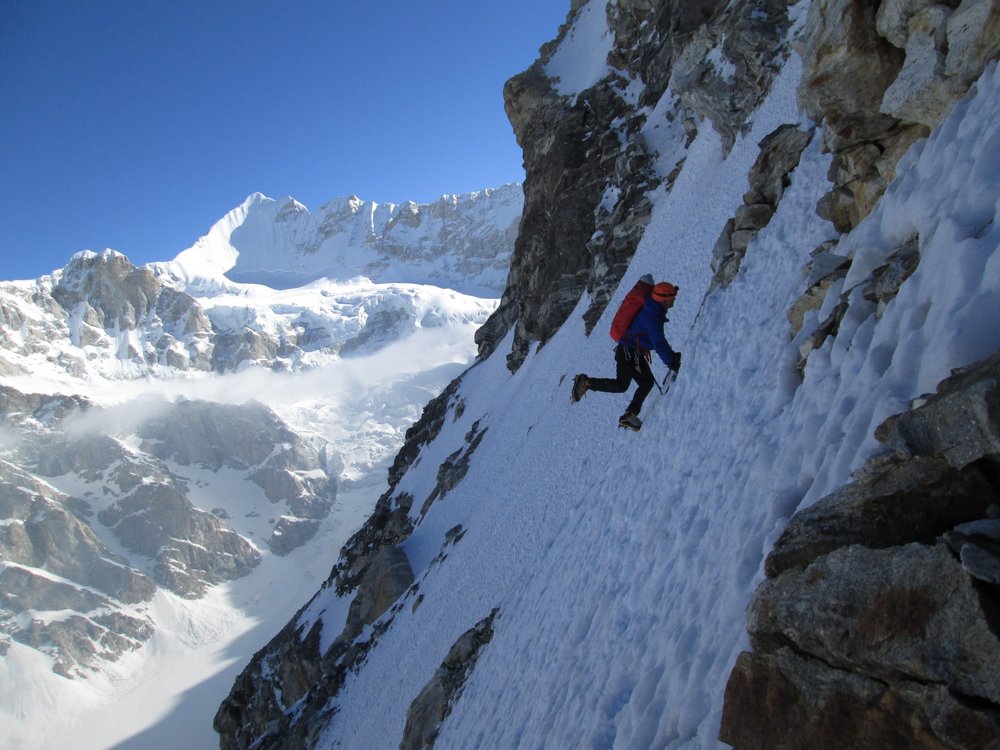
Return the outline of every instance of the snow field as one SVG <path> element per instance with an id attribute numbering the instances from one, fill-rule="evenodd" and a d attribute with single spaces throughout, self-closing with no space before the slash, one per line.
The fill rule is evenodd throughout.
<path id="1" fill-rule="evenodd" d="M 784 313 L 807 286 L 803 269 L 813 249 L 836 232 L 814 214 L 815 203 L 825 190 L 828 159 L 813 142 L 806 150 L 773 220 L 755 239 L 733 284 L 707 297 L 710 250 L 745 189 L 744 178 L 760 139 L 783 121 L 795 123 L 794 90 L 798 74 L 794 56 L 756 117 L 753 132 L 721 161 L 717 136 L 703 127 L 673 193 L 661 199 L 627 276 L 592 337 L 583 336 L 582 304 L 557 335 L 511 376 L 503 366 L 508 344 L 464 376 L 464 416 L 447 424 L 397 489 L 413 493 L 417 510 L 433 488 L 437 466 L 463 443 L 474 420 L 488 429 L 464 480 L 436 503 L 405 545 L 424 599 L 417 608 L 414 591 L 359 673 L 350 676 L 336 703 L 340 711 L 320 747 L 397 747 L 408 707 L 461 633 L 500 606 L 495 632 L 438 739 L 438 747 L 716 748 L 724 688 L 737 653 L 747 647 L 744 614 L 768 549 L 791 513 L 842 485 L 880 446 L 871 438 L 874 426 L 958 368 L 1000 347 L 997 246 L 1000 78 L 992 67 L 978 84 L 979 95 L 960 104 L 939 131 L 901 163 L 896 182 L 874 214 L 840 242 L 839 251 L 858 258 L 857 270 L 829 293 L 824 310 L 806 320 L 807 331 L 828 313 L 844 288 L 851 294 L 851 308 L 837 335 L 812 354 L 802 381 L 793 367 L 799 352 Z M 614 368 L 606 328 L 632 280 L 647 271 L 680 284 L 681 294 L 666 335 L 685 356 L 681 376 L 665 398 L 654 392 L 645 403 L 643 432 L 632 435 L 615 427 L 629 396 L 591 393 L 575 406 L 568 401 L 573 373 L 604 374 Z M 914 233 L 920 234 L 921 265 L 878 319 L 855 285 Z M 445 531 L 460 522 L 468 532 L 440 564 L 428 565 L 442 547 Z"/>

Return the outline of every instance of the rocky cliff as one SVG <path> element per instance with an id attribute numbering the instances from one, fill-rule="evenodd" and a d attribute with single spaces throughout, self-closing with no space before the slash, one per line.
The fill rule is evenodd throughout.
<path id="1" fill-rule="evenodd" d="M 142 413 L 126 417 L 78 398 L 23 393 L 5 386 L 0 389 L 0 423 L 9 437 L 0 471 L 0 552 L 5 582 L 0 629 L 7 637 L 52 655 L 56 671 L 66 676 L 82 675 L 141 645 L 154 631 L 146 609 L 158 586 L 189 599 L 202 597 L 212 585 L 249 575 L 261 559 L 260 545 L 281 556 L 302 545 L 315 533 L 337 495 L 336 476 L 328 474 L 322 455 L 261 404 L 228 405 L 193 401 L 146 403 Z M 202 508 L 208 478 L 227 470 L 247 483 L 244 497 L 232 497 L 216 488 L 208 493 L 211 506 Z M 255 540 L 247 529 L 250 516 L 263 518 L 255 531 L 269 530 Z M 106 532 L 120 552 L 112 551 L 101 535 Z M 241 535 L 233 529 L 234 522 L 245 529 Z"/>
<path id="2" fill-rule="evenodd" d="M 642 503 L 620 497 L 620 485 L 602 484 L 588 496 L 596 506 L 562 510 L 552 499 L 575 478 L 555 465 L 535 474 L 540 484 L 498 486 L 485 468 L 468 489 L 469 466 L 499 466 L 484 451 L 532 466 L 524 444 L 539 445 L 535 421 L 468 405 L 487 400 L 469 381 L 496 388 L 515 401 L 535 398 L 519 378 L 554 395 L 568 373 L 521 372 L 528 358 L 561 334 L 579 350 L 616 293 L 655 209 L 691 181 L 690 146 L 707 128 L 715 131 L 719 155 L 754 153 L 739 176 L 741 199 L 726 207 L 712 244 L 690 250 L 698 271 L 678 266 L 667 273 L 690 273 L 702 295 L 687 318 L 721 360 L 749 331 L 725 301 L 772 294 L 788 318 L 771 355 L 782 360 L 767 394 L 697 391 L 718 403 L 717 423 L 700 422 L 684 440 L 726 446 L 727 419 L 752 400 L 756 430 L 794 410 L 798 390 L 829 394 L 817 373 L 850 350 L 875 350 L 864 366 L 889 371 L 893 348 L 872 333 L 930 252 L 932 237 L 894 226 L 877 212 L 905 152 L 933 132 L 1000 52 L 1000 6 L 988 0 L 936 5 L 908 0 L 701 3 L 573 1 L 566 23 L 532 67 L 506 84 L 505 103 L 526 158 L 525 207 L 501 306 L 477 335 L 481 362 L 424 409 L 390 473 L 390 485 L 369 521 L 346 545 L 325 586 L 249 664 L 215 718 L 224 748 L 333 746 L 364 734 L 362 715 L 404 746 L 431 746 L 451 722 L 451 743 L 501 737 L 513 745 L 537 741 L 713 747 L 721 740 L 736 747 L 988 748 L 998 737 L 997 519 L 997 359 L 988 358 L 937 386 L 923 401 L 889 398 L 876 409 L 896 412 L 876 433 L 894 452 L 867 445 L 866 426 L 850 428 L 844 414 L 815 414 L 804 421 L 834 437 L 827 452 L 876 453 L 851 482 L 814 504 L 786 486 L 779 497 L 738 497 L 757 473 L 781 475 L 779 455 L 799 448 L 764 443 L 751 468 L 729 482 L 694 484 L 700 466 L 626 465 L 644 481 Z M 751 649 L 727 662 L 731 623 L 712 620 L 711 603 L 685 614 L 668 661 L 655 661 L 671 610 L 694 584 L 670 578 L 674 570 L 712 564 L 716 525 L 705 505 L 743 512 L 739 501 L 774 508 L 726 540 L 748 550 L 744 562 L 720 587 L 750 586 L 759 545 L 772 548 L 748 614 Z M 552 613 L 529 597 L 554 597 L 549 569 L 569 564 L 556 553 L 575 551 L 558 528 L 585 529 L 588 513 L 614 527 L 618 568 L 665 537 L 676 543 L 645 577 L 663 579 L 651 603 L 642 585 L 585 565 L 593 560 L 577 554 L 582 615 Z M 780 212 L 805 211 L 828 222 L 787 288 L 727 293 L 742 275 L 748 253 Z M 486 563 L 475 569 L 502 592 L 447 566 L 450 556 L 470 565 L 470 529 L 450 523 L 475 504 L 499 506 L 482 517 L 498 525 L 508 502 L 528 514 L 511 552 L 482 552 L 481 557 L 525 576 L 506 579 Z M 389 717 L 371 715 L 359 694 L 393 675 L 378 649 L 419 664 L 428 681 L 372 703 L 406 709 Z M 601 435 L 563 434 L 566 462 L 594 480 L 617 473 L 597 448 L 622 449 Z M 604 661 L 598 687 L 551 675 L 589 662 L 600 625 L 620 640 L 623 666 Z M 796 107 L 742 151 L 779 75 L 797 75 Z M 811 179 L 797 170 L 808 150 L 826 155 L 828 169 L 811 202 L 788 206 L 788 189 Z M 448 635 L 433 639 L 439 659 L 401 644 L 421 622 L 448 623 Z M 435 576 L 471 587 L 461 629 L 441 613 L 457 600 Z M 562 689 L 555 695 L 503 675 L 529 649 L 538 684 Z M 589 78 L 566 62 L 584 41 L 600 54 Z M 675 445 L 688 408 L 683 400 L 655 435 Z M 970 221 L 972 237 L 989 236 L 994 216 L 988 206 Z M 485 378 L 499 356 L 516 376 L 509 382 Z M 758 385 L 763 365 L 751 360 L 740 373 L 741 384 Z M 479 684 L 473 700 L 465 684 L 483 668 L 498 682 Z M 660 522 L 654 527 L 616 512 L 621 503 Z M 718 494 L 690 499 L 674 489 L 710 485 Z M 915 305 L 908 335 L 927 319 L 930 303 Z M 537 712 L 511 696 L 523 690 L 546 703 Z M 766 530 L 803 503 L 776 540 Z M 660 236 L 679 244 L 689 236 L 673 225 Z M 699 624 L 712 631 L 713 644 L 695 646 Z M 560 638 L 535 648 L 544 623 Z M 702 312 L 718 325 L 711 333 L 695 327 Z M 800 252 L 804 237 L 790 237 L 782 247 Z M 479 529 L 480 544 L 496 544 L 488 529 Z M 719 361 L 696 372 L 715 379 Z M 562 367 L 562 350 L 545 363 Z M 840 399 L 848 410 L 861 395 Z"/>

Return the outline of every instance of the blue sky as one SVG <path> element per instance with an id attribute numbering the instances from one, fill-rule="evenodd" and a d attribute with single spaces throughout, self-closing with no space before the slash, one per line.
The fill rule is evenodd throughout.
<path id="1" fill-rule="evenodd" d="M 535 61 L 540 45 L 555 37 L 569 9 L 570 0 L 508 0 L 486 3 L 466 0 L 322 1 L 226 0 L 6 0 L 0 4 L 0 218 L 0 279 L 31 279 L 63 266 L 77 250 L 115 248 L 138 264 L 175 257 L 254 191 L 277 198 L 290 194 L 312 209 L 338 196 L 353 194 L 377 202 L 431 201 L 446 193 L 461 193 L 523 180 L 521 154 L 503 108 L 502 83 Z"/>

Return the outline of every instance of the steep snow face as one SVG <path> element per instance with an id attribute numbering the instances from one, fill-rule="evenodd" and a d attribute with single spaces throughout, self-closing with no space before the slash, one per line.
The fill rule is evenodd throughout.
<path id="1" fill-rule="evenodd" d="M 444 196 L 433 204 L 379 204 L 353 196 L 332 200 L 313 213 L 289 196 L 277 201 L 256 193 L 214 225 L 207 235 L 165 267 L 188 285 L 207 284 L 223 275 L 230 280 L 282 288 L 296 287 L 323 278 L 346 279 L 364 275 L 376 281 L 432 283 L 482 297 L 497 297 L 502 293 L 523 202 L 522 188 L 516 184 L 469 194 Z"/>
<path id="2" fill-rule="evenodd" d="M 827 185 L 829 158 L 812 139 L 772 220 L 752 241 L 733 284 L 709 293 L 711 248 L 741 199 L 760 139 L 783 123 L 800 124 L 794 96 L 800 66 L 791 58 L 746 135 L 723 160 L 719 136 L 704 129 L 694 141 L 674 190 L 660 199 L 625 280 L 591 338 L 584 335 L 585 300 L 558 333 L 512 376 L 498 354 L 467 372 L 455 400 L 461 404 L 395 491 L 412 495 L 415 530 L 403 545 L 417 578 L 359 672 L 349 674 L 319 748 L 398 747 L 408 709 L 461 634 L 499 607 L 494 634 L 437 737 L 441 747 L 716 747 L 725 685 L 738 652 L 747 646 L 744 613 L 770 545 L 791 514 L 841 485 L 879 449 L 871 432 L 883 418 L 932 388 L 951 371 L 996 351 L 1000 343 L 1000 186 L 994 176 L 1000 157 L 1000 74 L 994 64 L 936 132 L 900 162 L 896 179 L 877 210 L 839 243 L 856 268 L 828 295 L 825 309 L 808 314 L 806 331 L 824 317 L 843 293 L 853 299 L 848 316 L 798 373 L 801 338 L 794 336 L 785 313 L 807 287 L 812 250 L 838 233 L 814 211 Z M 639 435 L 615 426 L 628 397 L 594 393 L 571 405 L 568 392 L 574 373 L 610 374 L 613 358 L 604 331 L 631 281 L 647 271 L 682 288 L 666 334 L 685 357 L 680 377 L 666 396 L 650 396 Z M 918 236 L 921 264 L 884 309 L 864 303 L 861 280 L 901 244 Z M 423 514 L 418 512 L 437 484 L 436 472 L 465 442 L 475 423 L 485 434 L 470 460 L 468 474 Z M 341 632 L 345 608 L 330 602 L 309 611 L 333 634 Z"/>

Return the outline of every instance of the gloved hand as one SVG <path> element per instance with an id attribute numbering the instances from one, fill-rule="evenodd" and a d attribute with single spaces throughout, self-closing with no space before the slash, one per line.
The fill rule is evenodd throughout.
<path id="1" fill-rule="evenodd" d="M 681 365 L 681 352 L 675 352 L 672 360 L 668 367 L 675 373 L 678 373 Z"/>

